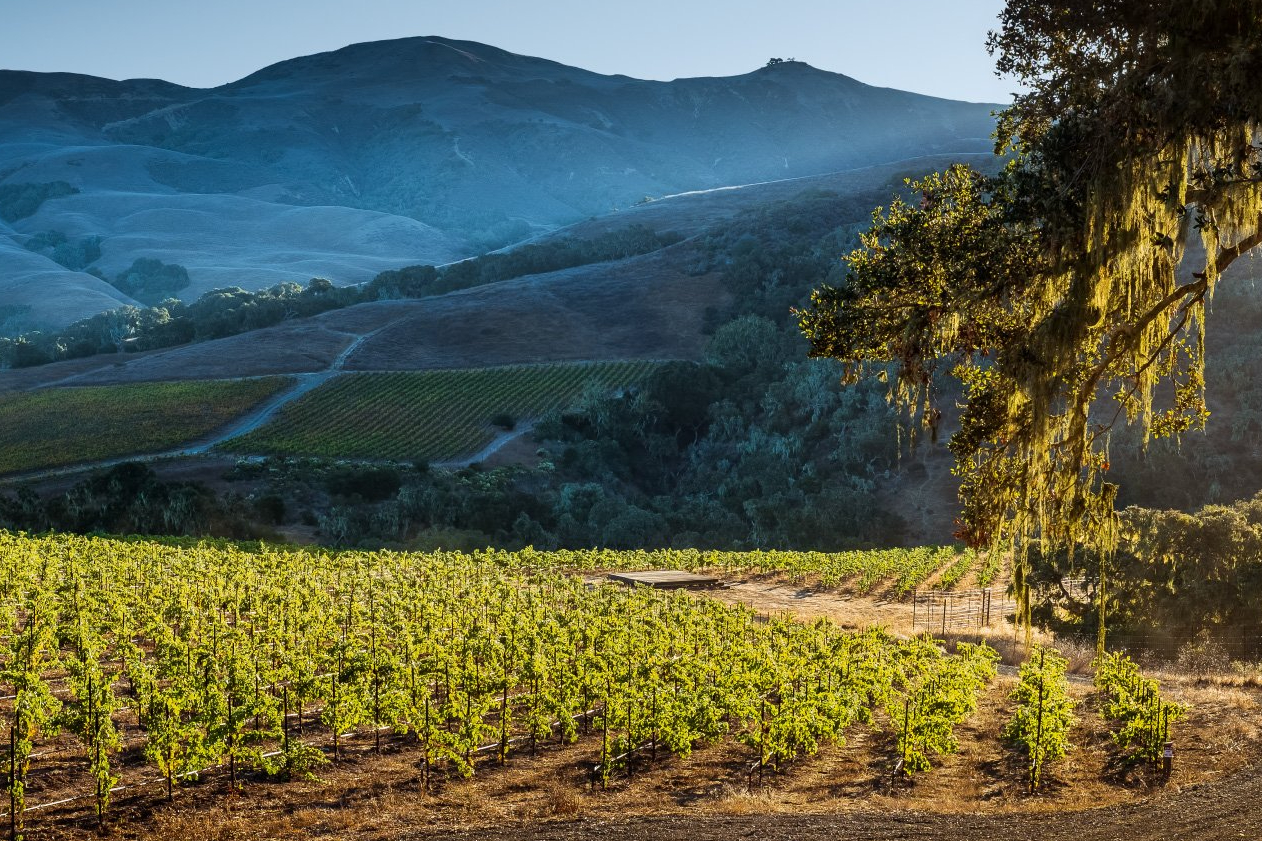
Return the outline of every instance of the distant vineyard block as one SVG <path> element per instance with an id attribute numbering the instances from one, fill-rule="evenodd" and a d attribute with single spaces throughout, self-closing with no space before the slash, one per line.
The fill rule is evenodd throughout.
<path id="1" fill-rule="evenodd" d="M 643 585 L 658 589 L 707 589 L 720 586 L 720 580 L 715 577 L 675 570 L 656 570 L 654 571 L 643 571 L 615 573 L 608 576 L 610 580 L 627 585 Z"/>
<path id="2" fill-rule="evenodd" d="M 205 436 L 235 419 L 292 382 L 284 376 L 249 380 L 165 382 L 82 388 L 56 388 L 0 395 L 0 475 L 162 452 Z"/>
<path id="3" fill-rule="evenodd" d="M 507 431 L 504 419 L 520 432 L 524 420 L 574 405 L 590 390 L 608 394 L 643 382 L 659 364 L 647 360 L 414 372 L 343 374 L 291 404 L 263 428 L 227 443 L 223 449 L 239 453 L 436 462 L 473 457 Z"/>

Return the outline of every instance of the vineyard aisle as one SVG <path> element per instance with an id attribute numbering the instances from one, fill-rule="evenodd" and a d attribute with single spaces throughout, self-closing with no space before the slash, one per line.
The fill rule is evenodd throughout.
<path id="1" fill-rule="evenodd" d="M 296 384 L 209 438 L 190 447 L 163 455 L 170 456 L 200 455 L 229 440 L 252 432 L 267 423 L 280 409 L 342 373 L 346 363 L 365 342 L 394 323 L 390 322 L 377 329 L 359 336 L 346 347 L 324 371 L 296 375 Z M 165 457 L 161 455 L 154 458 Z"/>

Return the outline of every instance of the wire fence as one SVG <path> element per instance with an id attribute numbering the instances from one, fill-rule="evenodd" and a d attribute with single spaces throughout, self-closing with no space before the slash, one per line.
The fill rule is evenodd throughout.
<path id="1" fill-rule="evenodd" d="M 946 634 L 958 631 L 977 630 L 1003 624 L 1005 618 L 1015 610 L 1015 603 L 1003 592 L 990 587 L 970 590 L 916 590 L 912 596 L 912 619 L 913 631 Z"/>
<path id="2" fill-rule="evenodd" d="M 1217 626 L 1192 634 L 1187 628 L 1155 629 L 1133 631 L 1107 627 L 1105 648 L 1110 651 L 1123 651 L 1146 665 L 1197 675 L 1237 673 L 1262 674 L 1262 623 Z M 917 590 L 911 595 L 912 632 L 966 638 L 978 635 L 1008 659 L 1023 657 L 1025 636 L 1015 625 L 1017 602 L 1003 588 L 985 588 L 970 590 Z M 1035 637 L 1053 644 L 1078 659 L 1091 659 L 1098 645 L 1095 628 L 1063 631 L 1044 627 Z M 1083 577 L 1063 579 L 1055 586 L 1076 601 L 1089 605 L 1095 598 L 1094 581 Z"/>

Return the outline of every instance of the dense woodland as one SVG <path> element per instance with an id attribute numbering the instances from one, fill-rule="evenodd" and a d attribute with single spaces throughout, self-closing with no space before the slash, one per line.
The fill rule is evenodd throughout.
<path id="1" fill-rule="evenodd" d="M 1106 609 L 1114 642 L 1139 649 L 1200 654 L 1223 661 L 1208 666 L 1224 666 L 1227 658 L 1254 659 L 1262 652 L 1262 620 L 1257 613 L 1257 594 L 1262 584 L 1262 494 L 1230 504 L 1205 506 L 1190 512 L 1133 507 L 1121 511 L 1121 537 L 1118 552 L 1106 559 L 1107 583 Z M 1061 632 L 1073 633 L 1094 627 L 1100 557 L 1092 552 L 1043 551 L 1036 545 L 1029 550 L 1035 621 Z M 1066 586 L 1066 581 L 1082 581 L 1082 587 Z"/>
<path id="2" fill-rule="evenodd" d="M 46 200 L 79 193 L 78 189 L 63 181 L 42 183 L 21 183 L 0 185 L 0 219 L 9 222 L 14 222 L 34 215 Z"/>

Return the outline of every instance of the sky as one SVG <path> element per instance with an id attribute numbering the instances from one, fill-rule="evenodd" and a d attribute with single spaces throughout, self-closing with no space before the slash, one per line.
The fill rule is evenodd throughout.
<path id="1" fill-rule="evenodd" d="M 81 73 L 112 78 L 159 78 L 194 87 L 211 87 L 233 81 L 272 63 L 360 42 L 421 35 L 435 35 L 490 44 L 513 52 L 539 56 L 597 72 L 663 80 L 682 77 L 735 75 L 755 70 L 772 57 L 793 58 L 873 84 L 968 101 L 1007 102 L 1016 86 L 1009 80 L 996 78 L 984 43 L 1004 3 L 998 0 L 605 0 L 210 0 L 0 0 L 0 68 Z"/>

